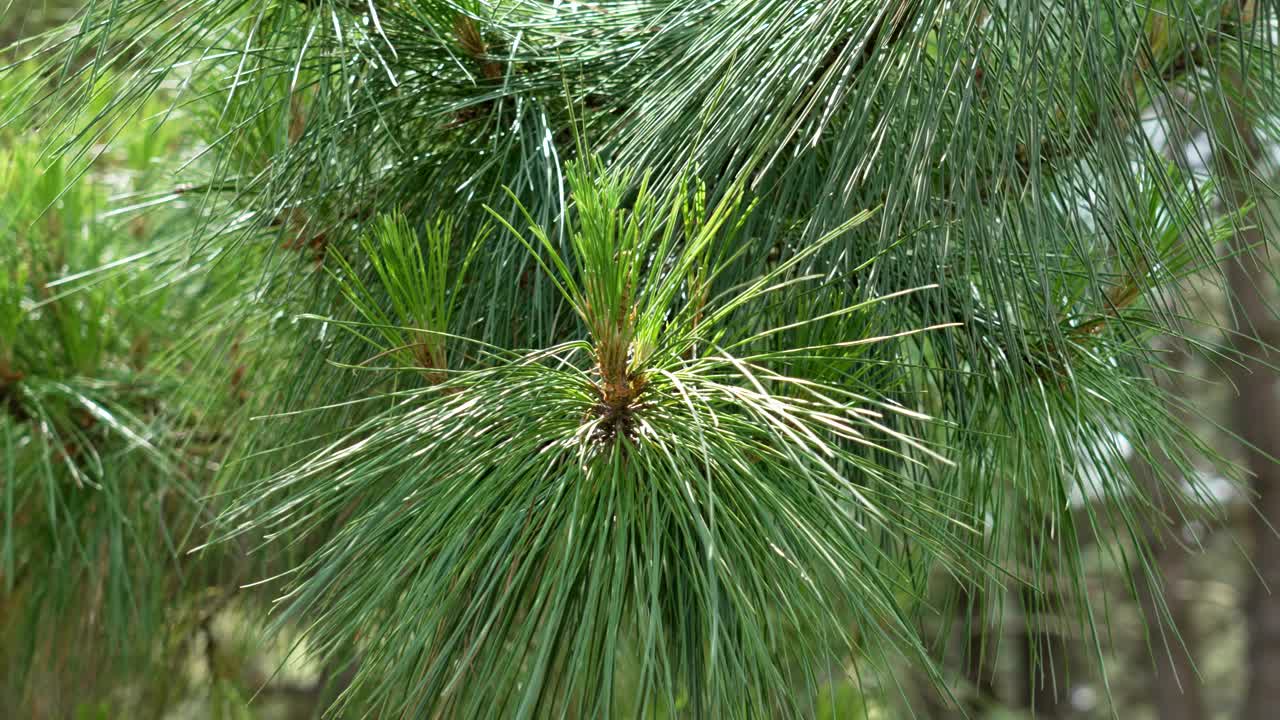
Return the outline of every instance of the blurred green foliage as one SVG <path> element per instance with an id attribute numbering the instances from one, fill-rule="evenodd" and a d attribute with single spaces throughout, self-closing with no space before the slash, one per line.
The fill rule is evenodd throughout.
<path id="1" fill-rule="evenodd" d="M 23 620 L 0 623 L 0 707 L 28 707 L 42 716 L 68 713 L 80 697 L 103 697 L 122 678 L 136 678 L 140 672 L 168 673 L 187 643 L 172 641 L 174 631 L 189 633 L 190 614 L 199 612 L 200 589 L 220 575 L 216 557 L 184 555 L 210 518 L 202 499 L 208 489 L 209 463 L 216 460 L 198 438 L 218 429 L 220 403 L 194 401 L 226 379 L 195 371 L 196 339 L 208 312 L 243 292 L 234 267 L 212 263 L 197 275 L 155 243 L 157 227 L 180 236 L 197 215 L 178 201 L 145 215 L 128 208 L 138 198 L 173 195 L 158 164 L 189 152 L 180 124 L 158 124 L 168 107 L 159 95 L 108 149 L 80 159 L 49 154 L 60 137 L 9 128 L 0 133 L 0 344 L 0 467 L 4 477 L 0 500 L 0 616 Z M 0 75 L 0 98 L 32 77 L 22 68 Z M 108 73 L 99 80 L 103 97 L 117 81 Z"/>

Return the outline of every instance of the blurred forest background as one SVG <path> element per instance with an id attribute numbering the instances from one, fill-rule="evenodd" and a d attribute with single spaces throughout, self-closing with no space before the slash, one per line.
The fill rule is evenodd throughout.
<path id="1" fill-rule="evenodd" d="M 1280 597 L 1260 589 L 1255 568 L 1280 564 L 1280 548 L 1267 523 L 1280 525 L 1279 487 L 1272 489 L 1253 512 L 1248 497 L 1225 479 L 1209 478 L 1231 511 L 1226 524 L 1187 523 L 1175 534 L 1156 540 L 1165 587 L 1139 590 L 1146 603 L 1131 603 L 1126 594 L 1134 579 L 1101 560 L 1088 575 L 1088 590 L 1107 616 L 1097 618 L 1105 645 L 1095 649 L 1064 619 L 1059 633 L 1028 629 L 1010 602 L 1001 618 L 990 615 L 982 598 L 948 595 L 946 609 L 929 632 L 952 636 L 1001 625 L 1002 635 L 987 640 L 980 654 L 953 652 L 942 660 L 951 686 L 975 718 L 1007 718 L 1039 717 L 1186 720 L 1280 717 L 1280 686 L 1265 690 L 1276 703 L 1247 699 L 1260 683 L 1280 682 L 1280 669 L 1264 667 L 1267 655 L 1280 659 L 1280 647 L 1260 648 L 1250 639 L 1276 641 L 1280 624 Z M 60 249 L 48 262 L 49 278 L 86 271 L 147 250 L 149 234 L 157 224 L 192 222 L 179 201 L 152 208 L 154 198 L 182 192 L 155 169 L 159 158 L 200 157 L 196 139 L 188 134 L 199 118 L 159 119 L 170 111 L 161 92 L 146 120 L 128 124 L 101 156 L 50 164 L 44 160 L 52 139 L 37 128 L 0 128 L 0 233 L 39 233 L 43 246 Z M 266 646 L 258 640 L 263 630 L 230 599 L 221 600 L 217 612 L 191 618 L 184 665 L 149 670 L 164 677 L 157 686 L 115 688 L 117 694 L 164 693 L 175 718 L 301 718 L 313 716 L 341 686 L 343 669 L 314 667 L 289 654 L 291 639 L 287 633 Z M 1259 364 L 1245 372 L 1229 363 L 1206 364 L 1172 346 L 1163 349 L 1184 360 L 1177 392 L 1215 422 L 1200 422 L 1202 441 L 1259 475 L 1260 488 L 1276 484 L 1280 474 L 1248 453 L 1241 435 L 1265 449 L 1280 447 L 1280 413 L 1275 368 Z M 138 283 L 107 273 L 76 299 L 72 311 L 104 318 L 96 333 L 114 337 L 143 363 L 150 355 L 181 364 L 184 349 L 159 350 L 199 315 L 165 292 L 147 294 Z M 0 0 L 0 47 L 71 18 L 82 3 L 60 0 Z M 819 716 L 889 718 L 904 716 L 894 690 L 848 685 Z M 48 692 L 48 717 L 108 718 L 108 711 L 88 704 L 67 709 L 55 699 L 70 672 L 74 683 L 93 684 L 93 668 L 33 667 L 33 686 Z M 1187 289 L 1204 327 L 1232 327 L 1240 317 L 1214 283 Z M 1194 169 L 1209 162 L 1204 130 L 1186 137 L 1161 138 L 1171 160 Z M 921 677 L 913 706 L 918 718 L 960 718 L 960 710 L 944 707 Z M 1245 268 L 1235 282 L 1260 289 L 1260 307 L 1274 308 L 1276 284 L 1268 268 Z M 1224 244 L 1223 251 L 1274 232 L 1275 207 L 1254 209 L 1255 236 Z M 1280 340 L 1274 311 L 1253 314 L 1254 336 L 1270 343 Z M 1274 182 L 1280 147 L 1258 146 L 1255 170 Z M 1050 688 L 1031 683 L 1033 646 L 1052 669 Z M 213 295 L 237 291 L 237 277 L 214 278 L 202 292 Z M 0 75 L 0 99 L 23 75 L 20 65 Z M 1097 650 L 1107 662 L 1105 683 L 1091 659 Z M 0 605 L 0 631 L 14 620 L 11 608 Z M 1176 629 L 1160 622 L 1160 601 L 1177 622 Z M 1114 550 L 1097 544 L 1088 551 L 1099 560 Z M 1090 498 L 1081 498 L 1078 512 L 1087 513 Z M 131 333 L 130 325 L 149 328 L 146 335 Z M 67 346 L 68 355 L 94 350 Z M 171 327 L 169 338 L 154 329 Z"/>

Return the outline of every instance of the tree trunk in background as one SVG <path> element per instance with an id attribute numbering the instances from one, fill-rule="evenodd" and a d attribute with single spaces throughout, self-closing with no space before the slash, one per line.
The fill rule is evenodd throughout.
<path id="1" fill-rule="evenodd" d="M 1152 559 L 1160 576 L 1152 578 L 1141 572 L 1135 579 L 1140 603 L 1150 639 L 1149 646 L 1154 653 L 1152 671 L 1147 684 L 1148 697 L 1159 720 L 1202 720 L 1208 717 L 1204 703 L 1200 679 L 1195 668 L 1199 645 L 1191 605 L 1183 588 L 1190 573 L 1188 552 L 1179 542 L 1177 534 L 1181 528 L 1176 524 L 1153 532 L 1151 537 Z M 1153 505 L 1175 524 L 1180 519 L 1178 505 L 1155 474 L 1158 469 L 1135 454 L 1132 468 L 1135 479 L 1146 491 Z M 1166 362 L 1174 372 L 1182 371 L 1186 358 L 1185 350 L 1180 345 L 1170 349 Z M 1185 391 L 1176 374 L 1162 379 L 1173 396 L 1183 396 Z M 1161 469 L 1170 477 L 1179 477 L 1181 473 L 1167 457 L 1160 457 Z M 1183 422 L 1191 422 L 1185 413 L 1175 410 Z"/>
<path id="2" fill-rule="evenodd" d="M 1046 617 L 1043 609 L 1032 609 L 1046 601 L 1029 591 L 1022 594 L 1024 612 L 1030 612 L 1040 616 L 1025 623 L 1025 637 L 1018 641 L 1024 654 L 1021 707 L 1032 712 L 1034 717 L 1040 720 L 1058 720 L 1072 717 L 1073 711 L 1070 696 L 1072 683 L 1078 680 L 1079 668 L 1073 667 L 1075 650 L 1070 638 L 1050 627 L 1063 625 L 1059 620 Z"/>
<path id="3" fill-rule="evenodd" d="M 962 588 L 957 607 L 967 620 L 960 625 L 963 675 L 972 694 L 965 708 L 968 717 L 980 717 L 985 708 L 1000 701 L 996 685 L 995 656 L 998 651 L 999 639 L 992 634 L 993 626 L 988 621 L 988 595 L 1000 591 L 995 588 L 971 586 Z"/>
<path id="4" fill-rule="evenodd" d="M 984 717 L 990 708 L 1002 705 L 1002 699 L 997 689 L 995 659 L 1000 640 L 988 619 L 988 593 L 1000 592 L 1000 588 L 987 588 L 977 583 L 955 582 L 951 591 L 956 593 L 951 601 L 942 605 L 942 612 L 950 617 L 942 630 L 945 640 L 938 660 L 948 678 L 955 677 L 952 687 L 954 698 L 946 699 L 926 682 L 920 684 L 925 690 L 918 710 L 920 717 L 932 720 L 965 720 Z"/>
<path id="5" fill-rule="evenodd" d="M 1073 710 L 1070 698 L 1073 683 L 1081 681 L 1080 668 L 1076 662 L 1079 649 L 1066 619 L 1073 611 L 1069 596 L 1060 591 L 1055 551 L 1043 546 L 1047 535 L 1038 521 L 1028 525 L 1027 567 L 1033 567 L 1033 558 L 1039 557 L 1040 576 L 1034 579 L 1043 584 L 1038 590 L 1024 585 L 1016 592 L 1024 620 L 1019 627 L 1021 637 L 1013 636 L 1013 649 L 1020 654 L 1015 679 L 1019 690 L 1014 705 L 1030 711 L 1035 718 L 1042 720 L 1058 720 L 1072 717 Z"/>
<path id="6" fill-rule="evenodd" d="M 1148 686 L 1149 699 L 1155 710 L 1155 716 L 1161 720 L 1203 720 L 1207 717 L 1201 687 L 1202 680 L 1196 673 L 1195 662 L 1199 645 L 1189 603 L 1180 588 L 1189 574 L 1188 554 L 1185 549 L 1170 540 L 1156 540 L 1160 544 L 1152 555 L 1161 575 L 1158 581 L 1139 578 L 1138 583 L 1142 609 L 1151 639 L 1151 648 L 1155 654 Z"/>
<path id="7" fill-rule="evenodd" d="M 1280 355 L 1264 348 L 1280 341 L 1280 325 L 1267 290 L 1275 283 L 1265 267 L 1264 228 L 1268 213 L 1255 208 L 1242 220 L 1231 244 L 1238 256 L 1227 263 L 1235 331 L 1234 346 L 1240 355 L 1226 367 L 1236 390 L 1232 411 L 1233 430 L 1249 445 L 1244 448 L 1248 471 L 1252 472 L 1257 512 L 1249 516 L 1254 546 L 1252 560 L 1258 574 L 1247 594 L 1248 644 L 1247 654 L 1249 682 L 1242 720 L 1270 720 L 1280 715 L 1280 599 L 1271 592 L 1280 592 L 1280 541 L 1271 525 L 1280 522 L 1280 466 L 1274 459 L 1280 457 L 1280 403 L 1277 399 L 1277 371 L 1266 365 L 1280 363 Z M 1242 141 L 1215 148 L 1215 159 L 1228 184 L 1225 197 L 1233 208 L 1242 208 L 1258 196 L 1249 190 L 1262 150 L 1246 110 L 1230 99 L 1231 121 Z"/>

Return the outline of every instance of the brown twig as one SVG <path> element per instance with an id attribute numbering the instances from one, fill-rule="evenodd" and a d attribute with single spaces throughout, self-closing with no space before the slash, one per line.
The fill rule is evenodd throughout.
<path id="1" fill-rule="evenodd" d="M 21 402 L 19 395 L 18 383 L 25 377 L 22 372 L 12 369 L 7 362 L 0 361 L 0 407 L 18 422 L 23 423 L 31 418 Z"/>

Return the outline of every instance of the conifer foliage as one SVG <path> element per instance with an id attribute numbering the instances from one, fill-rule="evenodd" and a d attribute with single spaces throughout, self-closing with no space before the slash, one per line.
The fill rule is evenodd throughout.
<path id="1" fill-rule="evenodd" d="M 275 633 L 320 670 L 328 712 L 381 717 L 805 717 L 831 711 L 843 684 L 891 697 L 904 660 L 945 686 L 920 630 L 939 580 L 979 593 L 1009 590 L 1100 643 L 1099 610 L 1085 590 L 1081 538 L 1110 538 L 1111 561 L 1149 575 L 1149 527 L 1217 511 L 1191 460 L 1208 456 L 1163 386 L 1151 337 L 1190 335 L 1180 288 L 1190 274 L 1217 278 L 1221 242 L 1240 218 L 1219 211 L 1213 175 L 1168 162 L 1163 139 L 1222 120 L 1210 98 L 1233 93 L 1260 118 L 1278 110 L 1275 5 L 1229 0 L 1014 2 L 915 0 L 632 0 L 124 0 L 87 3 L 75 22 L 14 45 L 4 77 L 0 274 L 0 641 L 6 678 L 0 709 L 166 708 L 209 683 L 219 707 L 239 706 L 273 679 L 231 667 L 222 616 Z M 94 669 L 56 708 L 39 699 L 61 676 L 53 658 Z M 1131 453 L 1150 459 L 1170 504 L 1157 508 L 1129 470 Z M 88 202 L 120 147 L 128 180 L 113 201 Z M 157 689 L 148 667 L 170 667 L 172 687 Z M 196 644 L 205 649 L 204 675 L 191 671 Z"/>

